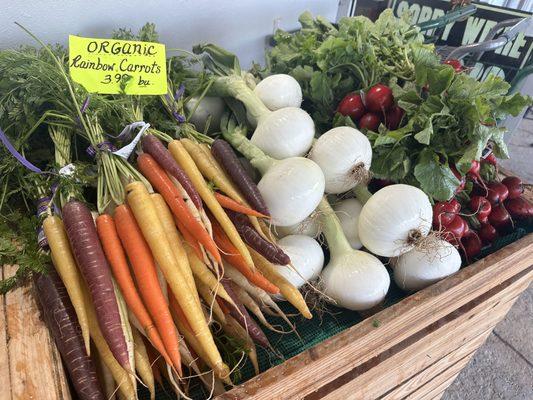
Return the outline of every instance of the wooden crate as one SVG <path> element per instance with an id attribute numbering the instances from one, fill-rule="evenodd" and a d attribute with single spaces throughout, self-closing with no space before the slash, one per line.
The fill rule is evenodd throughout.
<path id="1" fill-rule="evenodd" d="M 499 321 L 503 319 L 517 298 L 533 280 L 533 233 L 461 270 L 454 275 L 410 296 L 390 307 L 218 397 L 222 400 L 239 399 L 391 399 L 438 399 L 485 340 Z M 0 400 L 51 400 L 71 398 L 59 356 L 45 326 L 40 319 L 32 287 L 21 287 L 2 297 L 0 304 Z M 6 278 L 14 272 L 14 267 L 4 267 L 3 273 Z M 530 189 L 526 195 L 532 202 L 533 193 Z M 379 327 L 374 326 L 374 320 L 379 320 Z"/>

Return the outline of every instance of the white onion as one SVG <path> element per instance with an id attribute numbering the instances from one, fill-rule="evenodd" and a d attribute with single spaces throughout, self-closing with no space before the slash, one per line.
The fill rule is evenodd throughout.
<path id="1" fill-rule="evenodd" d="M 301 157 L 293 157 L 276 162 L 266 171 L 258 184 L 258 188 L 271 215 L 271 221 L 274 225 L 283 226 L 289 226 L 301 222 L 313 212 L 319 203 L 324 192 L 324 177 L 321 169 L 311 160 Z"/>
<path id="2" fill-rule="evenodd" d="M 459 252 L 453 245 L 442 239 L 436 239 L 435 247 L 431 247 L 427 249 L 413 249 L 408 252 L 403 254 L 394 261 L 394 279 L 397 285 L 404 290 L 413 291 L 419 290 L 428 286 L 458 271 L 461 265 L 461 258 Z"/>
<path id="3" fill-rule="evenodd" d="M 302 156 L 307 153 L 311 146 L 315 134 L 314 127 L 314 123 L 310 116 L 303 109 L 292 107 L 287 107 L 268 113 L 260 118 L 256 129 L 251 138 L 251 142 L 270 156 L 277 159 L 281 159 L 292 157 Z"/>
<path id="4" fill-rule="evenodd" d="M 254 91 L 264 104 L 272 111 L 287 107 L 300 107 L 302 100 L 302 91 L 300 85 L 292 76 L 284 74 L 276 74 L 267 77 L 257 84 Z"/>
<path id="5" fill-rule="evenodd" d="M 206 97 L 208 96 L 202 98 L 193 115 L 190 116 L 190 122 L 194 124 L 197 131 L 204 132 L 208 118 L 211 117 L 209 128 L 209 132 L 219 131 L 221 119 L 225 106 L 224 101 L 219 97 Z M 192 112 L 198 102 L 198 98 L 192 97 L 186 104 L 186 108 L 188 112 Z"/>
<path id="6" fill-rule="evenodd" d="M 412 249 L 418 240 L 426 236 L 430 231 L 432 219 L 432 207 L 426 194 L 418 188 L 403 184 L 395 184 L 383 188 L 370 197 L 364 206 L 359 217 L 358 227 L 360 240 L 365 247 L 374 254 L 386 257 L 396 257 Z"/>
<path id="7" fill-rule="evenodd" d="M 323 170 L 326 182 L 325 192 L 337 194 L 345 192 L 352 189 L 366 177 L 368 169 L 370 168 L 372 156 L 372 150 L 371 145 L 367 137 L 355 128 L 344 126 L 334 128 L 328 131 L 319 137 L 314 144 L 310 152 L 309 158 L 316 162 Z"/>
<path id="8" fill-rule="evenodd" d="M 277 266 L 277 271 L 284 277 L 294 286 L 299 288 L 308 282 L 317 278 L 323 268 L 324 260 L 324 254 L 322 249 L 316 240 L 304 235 L 289 235 L 278 241 L 278 246 L 290 257 L 292 266 L 288 265 L 284 266 Z"/>
<path id="9" fill-rule="evenodd" d="M 362 246 L 358 233 L 358 219 L 363 206 L 356 198 L 350 198 L 338 202 L 333 207 L 336 214 L 339 219 L 342 229 L 346 237 L 352 248 L 356 249 L 360 249 Z"/>
<path id="10" fill-rule="evenodd" d="M 289 235 L 303 235 L 308 236 L 312 238 L 316 238 L 320 233 L 320 229 L 319 218 L 313 212 L 311 215 L 299 223 L 292 225 L 284 227 L 280 226 L 274 226 L 273 228 L 275 233 L 278 237 L 282 238 Z"/>
<path id="11" fill-rule="evenodd" d="M 362 310 L 370 308 L 384 300 L 390 284 L 390 278 L 386 269 L 379 259 L 368 253 L 351 248 L 343 232 L 338 218 L 325 198 L 320 202 L 319 211 L 321 216 L 323 233 L 326 239 L 330 253 L 330 261 L 322 273 L 325 294 L 332 298 L 339 306 L 353 310 Z"/>
<path id="12" fill-rule="evenodd" d="M 332 298 L 340 306 L 352 310 L 359 311 L 371 308 L 382 302 L 387 294 L 390 284 L 390 278 L 388 272 L 379 259 L 368 253 L 354 249 L 352 252 L 345 253 L 337 257 L 333 257 L 327 267 L 322 271 L 322 281 L 324 285 L 325 294 Z"/>

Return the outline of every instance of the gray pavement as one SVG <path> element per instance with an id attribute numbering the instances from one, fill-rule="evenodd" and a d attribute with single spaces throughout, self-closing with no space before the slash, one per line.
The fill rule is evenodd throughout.
<path id="1" fill-rule="evenodd" d="M 447 400 L 533 400 L 533 284 L 520 297 L 504 320 L 499 323 L 493 332 L 458 377 L 446 391 L 442 399 Z M 516 173 L 529 183 L 533 184 L 533 112 L 529 112 L 516 131 L 510 135 L 508 142 L 511 159 L 502 161 L 502 165 Z"/>

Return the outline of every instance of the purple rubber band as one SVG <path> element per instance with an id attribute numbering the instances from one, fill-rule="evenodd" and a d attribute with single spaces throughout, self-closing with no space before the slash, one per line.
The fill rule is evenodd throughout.
<path id="1" fill-rule="evenodd" d="M 182 115 L 180 114 L 176 111 L 172 111 L 173 118 L 174 117 L 177 121 L 178 123 L 182 123 L 186 121 L 186 118 Z"/>
<path id="2" fill-rule="evenodd" d="M 111 142 L 107 141 L 104 141 L 96 145 L 96 149 L 94 145 L 87 147 L 86 151 L 88 155 L 94 158 L 95 157 L 97 152 L 101 152 L 106 151 L 113 152 L 117 150 L 117 149 Z"/>
<path id="3" fill-rule="evenodd" d="M 9 152 L 25 167 L 31 171 L 40 174 L 44 172 L 30 162 L 15 149 L 7 137 L 4 131 L 0 127 L 0 140 Z"/>
<path id="4" fill-rule="evenodd" d="M 174 100 L 179 100 L 183 95 L 185 91 L 185 86 L 184 84 L 180 84 L 179 88 L 176 91 L 174 96 Z"/>
<path id="5" fill-rule="evenodd" d="M 85 113 L 89 105 L 90 99 L 90 95 L 88 95 L 81 107 L 80 110 L 80 111 L 82 114 Z"/>

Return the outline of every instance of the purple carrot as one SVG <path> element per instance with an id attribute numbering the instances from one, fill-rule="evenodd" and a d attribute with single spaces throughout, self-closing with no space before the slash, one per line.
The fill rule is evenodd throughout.
<path id="1" fill-rule="evenodd" d="M 76 392 L 81 400 L 105 400 L 98 381 L 95 367 L 91 359 L 86 353 L 84 342 L 76 314 L 63 284 L 56 271 L 52 269 L 48 275 L 40 274 L 35 280 L 38 298 L 43 310 L 43 315 L 57 346 Z"/>
<path id="2" fill-rule="evenodd" d="M 180 183 L 198 209 L 202 209 L 202 201 L 200 196 L 194 187 L 190 179 L 177 163 L 168 150 L 159 139 L 152 135 L 145 135 L 142 139 L 142 147 L 144 151 L 152 156 L 161 166 L 165 170 Z"/>
<path id="3" fill-rule="evenodd" d="M 269 261 L 275 264 L 282 265 L 286 265 L 291 262 L 290 257 L 278 246 L 268 241 L 256 231 L 254 227 L 250 224 L 249 218 L 245 215 L 226 209 L 225 211 L 235 226 L 238 232 L 245 242 Z"/>
<path id="4" fill-rule="evenodd" d="M 63 208 L 63 220 L 66 232 L 77 263 L 88 286 L 95 309 L 100 329 L 112 353 L 121 366 L 128 370 L 130 369 L 127 347 L 121 324 L 121 320 L 109 266 L 100 243 L 92 215 L 86 205 L 74 200 L 67 203 Z"/>
<path id="5" fill-rule="evenodd" d="M 235 304 L 236 308 L 229 303 L 222 299 L 222 300 L 230 311 L 230 315 L 245 329 L 246 329 L 252 339 L 258 344 L 266 348 L 270 348 L 270 344 L 265 334 L 264 333 L 255 321 L 250 315 L 233 290 L 231 284 L 231 280 L 227 278 L 222 278 L 221 282 L 224 288 Z"/>
<path id="6" fill-rule="evenodd" d="M 242 166 L 231 146 L 225 141 L 221 139 L 216 139 L 211 146 L 211 151 L 216 160 L 219 162 L 225 171 L 230 177 L 232 181 L 241 191 L 243 195 L 253 208 L 265 215 L 270 216 L 269 211 L 255 183 Z"/>

